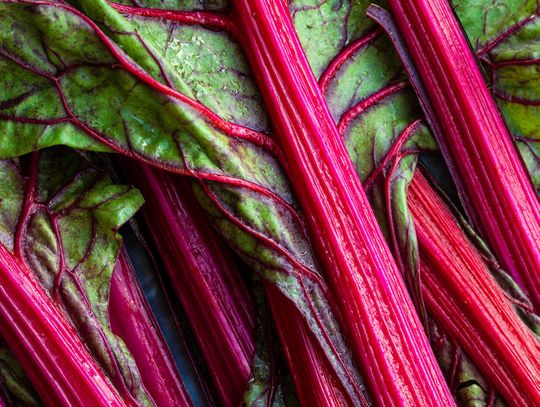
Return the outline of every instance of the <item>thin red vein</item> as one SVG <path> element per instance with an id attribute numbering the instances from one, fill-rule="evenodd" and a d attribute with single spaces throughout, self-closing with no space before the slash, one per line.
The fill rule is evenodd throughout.
<path id="1" fill-rule="evenodd" d="M 336 348 L 331 338 L 330 338 L 327 330 L 319 317 L 318 313 L 310 299 L 308 305 L 315 318 L 318 327 L 322 333 L 326 341 L 337 361 L 337 362 L 342 368 L 346 376 L 350 386 L 360 401 L 364 400 L 365 396 L 357 381 L 348 367 L 343 360 L 340 353 Z M 325 294 L 325 297 L 329 302 L 331 309 L 336 310 L 336 305 L 334 299 L 327 290 L 325 285 L 321 288 Z M 299 279 L 302 290 L 307 298 L 311 298 L 310 292 L 306 287 L 302 278 Z"/>
<path id="2" fill-rule="evenodd" d="M 343 135 L 345 131 L 356 117 L 367 109 L 379 103 L 386 98 L 397 93 L 411 85 L 407 82 L 399 82 L 399 83 L 387 86 L 353 106 L 343 114 L 338 123 L 338 132 Z"/>
<path id="3" fill-rule="evenodd" d="M 319 274 L 301 263 L 287 250 L 272 239 L 266 236 L 240 221 L 222 204 L 211 190 L 205 183 L 201 182 L 201 186 L 215 206 L 223 213 L 225 217 L 235 224 L 236 226 L 252 235 L 283 257 L 292 265 L 293 274 L 295 274 L 301 278 L 304 276 L 318 284 L 324 292 L 328 292 L 326 284 Z M 296 273 L 297 268 L 302 273 Z"/>
<path id="4" fill-rule="evenodd" d="M 118 48 L 93 21 L 79 11 L 68 5 L 46 1 L 18 0 L 0 0 L 2 3 L 20 3 L 36 5 L 42 5 L 57 8 L 62 8 L 72 13 L 78 17 L 91 27 L 99 38 L 107 47 L 111 53 L 120 63 L 125 70 L 133 75 L 149 86 L 164 94 L 180 101 L 195 109 L 213 125 L 218 129 L 229 135 L 248 141 L 272 153 L 278 157 L 281 156 L 280 150 L 273 140 L 266 135 L 250 128 L 223 120 L 221 117 L 201 103 L 161 83 L 144 71 L 133 65 L 131 63 Z M 47 74 L 38 73 L 43 76 Z"/>
<path id="5" fill-rule="evenodd" d="M 40 155 L 38 151 L 31 154 L 30 163 L 30 174 L 28 179 L 24 202 L 15 235 L 14 248 L 15 255 L 20 259 L 24 259 L 23 252 L 23 244 L 24 234 L 28 220 L 34 209 L 34 205 L 36 197 L 38 171 L 39 165 L 39 159 Z"/>
<path id="6" fill-rule="evenodd" d="M 483 48 L 477 50 L 477 55 L 482 56 L 488 53 L 499 44 L 528 23 L 534 19 L 539 16 L 540 10 L 537 11 L 537 12 L 529 16 L 515 24 L 499 35 L 495 38 L 489 41 L 485 44 Z"/>
<path id="7" fill-rule="evenodd" d="M 506 66 L 513 66 L 518 65 L 523 66 L 532 65 L 536 65 L 540 63 L 540 58 L 532 58 L 530 59 L 515 59 L 502 61 L 496 62 L 498 61 L 489 61 L 490 65 L 496 68 L 498 68 Z"/>
<path id="8" fill-rule="evenodd" d="M 527 99 L 522 97 L 506 94 L 505 92 L 495 89 L 494 88 L 493 93 L 497 98 L 498 98 L 503 100 L 507 102 L 519 104 L 525 106 L 540 106 L 540 100 L 535 100 Z"/>
<path id="9" fill-rule="evenodd" d="M 382 29 L 378 28 L 373 31 L 358 39 L 343 49 L 332 61 L 320 77 L 318 82 L 322 93 L 325 94 L 330 83 L 335 76 L 338 70 L 358 52 L 358 51 L 372 42 L 382 34 Z"/>
<path id="10" fill-rule="evenodd" d="M 422 119 L 417 119 L 408 125 L 400 134 L 396 140 L 393 144 L 391 148 L 383 159 L 377 166 L 364 183 L 364 189 L 369 189 L 373 183 L 381 173 L 389 164 L 392 161 L 398 157 L 396 156 L 400 153 L 403 146 L 410 138 L 416 131 L 422 123 Z"/>
<path id="11" fill-rule="evenodd" d="M 390 230 L 390 234 L 392 242 L 392 246 L 397 254 L 401 251 L 399 249 L 398 234 L 396 231 L 397 227 L 395 223 L 394 210 L 391 199 L 386 199 L 386 213 L 389 225 Z M 385 195 L 387 198 L 392 196 L 393 177 L 402 159 L 411 154 L 409 151 L 404 151 L 399 154 L 392 163 L 392 164 L 384 181 Z"/>
<path id="12" fill-rule="evenodd" d="M 108 2 L 111 6 L 124 15 L 133 15 L 152 18 L 157 18 L 169 21 L 173 21 L 189 25 L 199 25 L 205 28 L 216 30 L 225 31 L 233 36 L 237 36 L 237 30 L 232 20 L 227 16 L 215 12 L 201 11 L 184 11 L 136 7 L 119 4 L 112 2 Z"/>
<path id="13" fill-rule="evenodd" d="M 144 162 L 157 168 L 159 168 L 179 174 L 201 179 L 244 188 L 261 194 L 275 201 L 291 212 L 299 223 L 303 225 L 303 221 L 299 218 L 295 209 L 284 199 L 274 192 L 253 182 L 226 175 L 207 173 L 201 171 L 184 168 L 184 169 L 156 161 L 143 156 L 139 153 L 121 146 L 113 142 L 86 125 L 75 117 L 71 117 L 51 120 L 14 117 L 0 113 L 0 119 L 16 122 L 38 124 L 48 125 L 62 123 L 70 123 L 76 126 L 107 147 L 117 152 Z"/>

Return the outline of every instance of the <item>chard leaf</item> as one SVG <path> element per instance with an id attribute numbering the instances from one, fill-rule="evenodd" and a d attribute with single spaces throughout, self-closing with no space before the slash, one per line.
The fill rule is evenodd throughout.
<path id="1" fill-rule="evenodd" d="M 127 14 L 126 19 L 131 22 L 134 30 L 143 38 L 150 42 L 161 57 L 161 64 L 168 66 L 170 71 L 169 77 L 177 89 L 186 88 L 183 93 L 190 95 L 224 119 L 260 131 L 268 131 L 269 127 L 265 109 L 259 93 L 253 82 L 249 68 L 242 51 L 232 36 L 226 32 L 207 29 L 197 26 L 189 26 L 178 22 Z"/>
<path id="2" fill-rule="evenodd" d="M 5 344 L 0 341 L 0 400 L 4 399 L 9 406 L 20 407 L 35 407 L 43 405 L 38 395 L 32 386 L 28 378 L 24 372 L 21 366 L 9 348 Z"/>
<path id="3" fill-rule="evenodd" d="M 497 1 L 475 0 L 452 0 L 456 12 L 466 32 L 484 67 L 494 95 L 530 174 L 535 188 L 540 189 L 540 152 L 538 144 L 540 140 L 540 112 L 539 108 L 540 80 L 539 54 L 540 50 L 540 9 L 537 0 L 505 0 Z"/>
<path id="4" fill-rule="evenodd" d="M 540 186 L 540 162 L 539 158 L 540 126 L 540 17 L 537 11 L 533 14 L 527 14 L 513 25 L 505 27 L 505 30 L 494 36 L 488 44 L 478 49 L 478 54 L 483 62 L 490 77 L 492 89 L 501 110 L 531 175 L 534 184 L 537 190 Z"/>
<path id="5" fill-rule="evenodd" d="M 496 391 L 484 378 L 460 347 L 453 342 L 449 337 L 434 321 L 430 320 L 429 329 L 430 335 L 435 353 L 445 376 L 454 394 L 459 405 L 466 406 L 489 406 L 504 407 L 506 404 L 501 398 L 497 396 Z"/>
<path id="6" fill-rule="evenodd" d="M 460 20 L 471 42 L 476 49 L 480 49 L 500 35 L 538 11 L 538 2 L 535 0 L 453 0 L 451 1 Z"/>
<path id="7" fill-rule="evenodd" d="M 202 10 L 224 11 L 228 6 L 228 0 L 141 0 L 120 0 L 114 2 L 121 4 L 142 7 L 149 7 L 158 9 L 179 10 L 191 11 Z"/>
<path id="8" fill-rule="evenodd" d="M 354 401 L 362 390 L 361 381 L 337 322 L 326 285 L 323 281 L 305 230 L 303 220 L 279 160 L 279 150 L 269 136 L 255 130 L 267 128 L 265 114 L 249 104 L 251 112 L 233 112 L 224 108 L 222 82 L 202 76 L 200 82 L 186 77 L 179 65 L 185 68 L 186 60 L 167 44 L 168 40 L 184 45 L 189 38 L 189 30 L 158 21 L 147 25 L 132 16 L 125 18 L 106 2 L 82 0 L 74 2 L 86 15 L 65 4 L 21 1 L 0 4 L 0 57 L 17 76 L 12 78 L 14 86 L 0 78 L 0 84 L 10 90 L 0 95 L 0 124 L 4 135 L 0 141 L 0 156 L 11 157 L 55 144 L 67 144 L 81 148 L 118 152 L 194 178 L 193 187 L 197 197 L 220 232 L 245 261 L 292 300 L 306 319 L 345 388 Z M 212 44 L 200 55 L 209 55 L 198 69 L 202 72 L 218 63 L 234 63 L 233 67 L 248 75 L 241 59 L 236 60 L 237 46 L 226 46 L 230 38 L 200 29 L 197 38 L 212 38 Z M 234 88 L 249 99 L 254 95 L 251 81 Z M 225 121 L 199 102 L 213 104 L 222 116 L 237 120 L 242 123 Z M 195 43 L 181 46 L 189 54 L 195 51 L 187 48 Z M 35 84 L 31 92 L 21 84 Z M 62 41 L 61 38 L 77 38 L 77 41 Z M 45 89 L 47 93 L 35 92 L 34 88 Z M 91 47 L 87 52 L 80 44 L 87 44 Z M 241 126 L 255 123 L 255 129 Z M 44 142 L 42 133 L 49 134 Z M 228 49 L 233 56 L 223 54 Z"/>
<path id="9" fill-rule="evenodd" d="M 297 32 L 315 75 L 319 76 L 338 52 L 347 44 L 361 35 L 374 26 L 373 22 L 365 18 L 365 11 L 371 2 L 370 0 L 291 0 L 288 5 Z M 317 37 L 317 41 L 312 40 Z"/>
<path id="10" fill-rule="evenodd" d="M 50 295 L 65 311 L 96 359 L 119 390 L 127 393 L 141 405 L 151 405 L 132 357 L 123 342 L 111 332 L 108 314 L 108 296 L 111 277 L 122 238 L 115 231 L 130 218 L 142 204 L 142 196 L 132 187 L 113 184 L 107 176 L 94 168 L 78 154 L 65 149 L 47 149 L 40 153 L 33 153 L 31 158 L 0 160 L 0 188 L 4 193 L 0 209 L 1 215 L 2 243 L 24 260 Z"/>

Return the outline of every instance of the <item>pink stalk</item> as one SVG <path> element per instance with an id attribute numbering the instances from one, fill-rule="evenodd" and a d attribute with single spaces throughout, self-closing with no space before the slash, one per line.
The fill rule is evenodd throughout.
<path id="1" fill-rule="evenodd" d="M 448 406 L 455 404 L 438 367 L 398 269 L 385 242 L 356 173 L 314 77 L 293 26 L 286 2 L 270 0 L 233 0 L 233 7 L 244 46 L 268 106 L 284 153 L 287 171 L 307 216 L 308 223 L 318 253 L 339 301 L 345 328 L 348 332 L 351 346 L 362 366 L 364 375 L 370 384 L 373 396 L 380 405 Z"/>
<path id="2" fill-rule="evenodd" d="M 93 359 L 71 325 L 39 284 L 32 273 L 22 261 L 16 257 L 0 243 L 0 334 L 12 350 L 44 402 L 50 406 L 121 406 L 130 405 L 129 400 L 122 400 Z"/>
<path id="3" fill-rule="evenodd" d="M 503 396 L 510 405 L 532 406 L 540 404 L 540 344 L 537 339 L 519 318 L 502 289 L 493 278 L 487 265 L 481 256 L 465 235 L 449 209 L 423 176 L 417 171 L 409 188 L 408 204 L 413 216 L 419 244 L 422 288 L 427 307 L 432 317 L 455 339 L 485 376 Z"/>
<path id="4" fill-rule="evenodd" d="M 441 130 L 435 132 L 458 187 L 467 212 L 506 270 L 510 272 L 531 298 L 538 312 L 540 308 L 540 205 L 536 192 L 513 144 L 507 128 L 485 82 L 474 55 L 448 1 L 444 0 L 390 0 L 390 4 L 426 91 L 435 114 L 431 118 Z"/>
<path id="5" fill-rule="evenodd" d="M 240 275 L 231 260 L 220 247 L 222 243 L 218 241 L 197 205 L 191 191 L 191 184 L 183 179 L 139 163 L 124 160 L 123 164 L 127 174 L 141 191 L 146 201 L 142 212 L 153 240 L 177 295 L 190 323 L 223 405 L 228 406 L 237 406 L 241 400 L 251 372 L 251 364 L 254 353 L 254 322 L 251 302 Z"/>
<path id="6" fill-rule="evenodd" d="M 119 255 L 112 278 L 110 293 L 109 314 L 112 331 L 122 339 L 133 356 L 145 387 L 154 402 L 157 406 L 170 407 L 192 406 L 191 401 L 177 370 L 174 360 L 140 288 L 135 278 L 135 272 L 126 252 L 122 250 Z"/>
<path id="7" fill-rule="evenodd" d="M 336 407 L 353 405 L 342 386 L 338 378 L 302 316 L 295 307 L 276 287 L 266 282 L 265 287 L 272 314 L 295 385 L 300 404 L 307 407 L 314 406 Z"/>
<path id="8" fill-rule="evenodd" d="M 421 286 L 429 313 L 466 353 L 492 385 L 503 394 L 508 402 L 523 405 L 539 405 L 540 356 L 539 351 L 540 347 L 536 339 L 518 317 L 505 293 L 492 276 L 488 265 L 468 238 L 447 206 L 421 173 L 417 170 L 408 189 L 408 205 L 413 215 L 419 246 Z M 395 165 L 406 152 L 401 149 L 420 122 L 416 120 L 409 124 L 398 137 L 395 144 L 366 180 L 364 187 L 369 188 L 377 177 L 393 163 Z M 385 98 L 402 90 L 400 86 L 389 86 L 353 107 L 342 116 L 352 120 Z M 371 16 L 379 10 L 371 10 Z"/>

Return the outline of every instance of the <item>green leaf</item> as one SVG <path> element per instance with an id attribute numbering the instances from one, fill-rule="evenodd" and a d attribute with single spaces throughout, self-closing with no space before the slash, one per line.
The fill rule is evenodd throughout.
<path id="1" fill-rule="evenodd" d="M 43 405 L 38 395 L 32 386 L 28 378 L 24 372 L 21 366 L 9 348 L 0 340 L 0 390 L 2 393 L 1 399 L 6 398 L 10 406 L 19 407 L 37 407 Z"/>
<path id="2" fill-rule="evenodd" d="M 330 62 L 342 48 L 374 27 L 374 23 L 365 17 L 365 11 L 372 1 L 368 0 L 291 0 L 288 5 L 299 37 L 316 77 L 320 75 Z"/>
<path id="3" fill-rule="evenodd" d="M 536 188 L 540 188 L 540 162 L 539 158 L 540 150 L 540 19 L 538 12 L 531 14 L 529 6 L 519 15 L 521 19 L 511 26 L 505 26 L 503 31 L 491 39 L 492 43 L 488 47 L 479 48 L 479 54 L 491 79 L 493 92 L 510 130 L 513 135 Z"/>
<path id="4" fill-rule="evenodd" d="M 133 216 L 143 202 L 140 193 L 132 187 L 113 184 L 109 177 L 93 167 L 77 153 L 64 149 L 48 149 L 28 157 L 0 161 L 0 189 L 5 192 L 0 207 L 0 228 L 3 232 L 2 243 L 22 257 L 52 298 L 62 306 L 96 359 L 116 386 L 124 386 L 141 405 L 151 405 L 150 400 L 141 384 L 139 374 L 132 357 L 121 339 L 111 332 L 108 314 L 108 297 L 111 277 L 122 241 L 116 230 Z"/>
<path id="5" fill-rule="evenodd" d="M 148 7 L 159 9 L 191 11 L 200 10 L 211 10 L 220 11 L 225 10 L 228 6 L 228 0 L 142 0 L 122 0 L 120 1 L 115 1 L 115 3 L 133 6 Z"/>
<path id="6" fill-rule="evenodd" d="M 132 16 L 129 19 L 140 36 L 151 42 L 173 73 L 170 77 L 178 90 L 180 81 L 188 88 L 193 97 L 226 120 L 258 130 L 268 130 L 268 121 L 261 97 L 252 80 L 250 70 L 240 47 L 227 33 L 155 19 Z"/>
<path id="7" fill-rule="evenodd" d="M 538 4 L 536 0 L 453 0 L 451 1 L 460 20 L 471 42 L 476 49 L 480 49 L 496 37 L 524 19 L 536 13 L 538 9 Z"/>

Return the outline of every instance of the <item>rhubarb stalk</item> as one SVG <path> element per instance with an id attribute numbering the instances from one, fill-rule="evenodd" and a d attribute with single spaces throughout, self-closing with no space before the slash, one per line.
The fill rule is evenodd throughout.
<path id="1" fill-rule="evenodd" d="M 285 2 L 265 0 L 234 0 L 233 6 L 247 53 L 270 111 L 285 158 L 288 173 L 301 203 L 307 214 L 308 223 L 322 262 L 337 295 L 345 323 L 350 335 L 352 347 L 361 363 L 376 400 L 382 405 L 450 405 L 454 403 L 435 360 L 398 270 L 379 228 L 346 150 L 312 73 L 295 31 Z"/>
<path id="2" fill-rule="evenodd" d="M 109 312 L 112 331 L 117 335 L 122 338 L 134 358 L 143 383 L 156 406 L 190 406 L 192 403 L 180 377 L 169 349 L 166 344 L 135 277 L 135 272 L 125 249 L 120 252 L 111 281 Z"/>
<path id="3" fill-rule="evenodd" d="M 428 96 L 428 102 L 434 112 L 427 117 L 442 131 L 434 131 L 459 189 L 460 195 L 468 214 L 503 266 L 525 290 L 533 302 L 537 311 L 540 307 L 540 205 L 536 192 L 524 167 L 501 115 L 486 84 L 471 48 L 447 0 L 390 0 L 397 23 Z"/>

